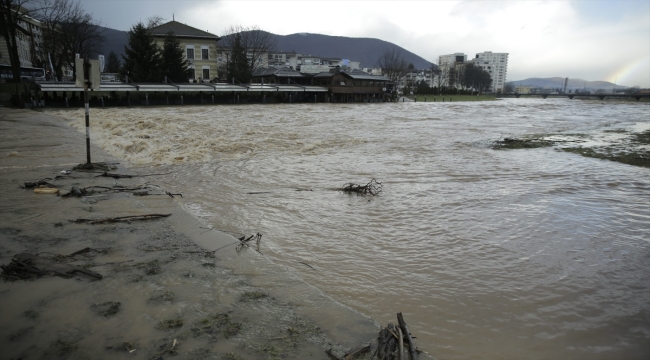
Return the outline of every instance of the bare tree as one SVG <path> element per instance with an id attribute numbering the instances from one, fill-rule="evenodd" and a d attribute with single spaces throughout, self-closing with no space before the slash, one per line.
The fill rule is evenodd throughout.
<path id="1" fill-rule="evenodd" d="M 31 0 L 0 0 L 0 34 L 6 42 L 9 57 L 12 68 L 13 81 L 17 83 L 21 81 L 20 74 L 20 59 L 18 51 L 19 33 L 28 33 L 28 31 L 21 26 L 21 22 L 38 11 L 38 5 L 37 1 Z"/>
<path id="2" fill-rule="evenodd" d="M 166 19 L 158 15 L 154 15 L 154 16 L 149 17 L 146 22 L 146 28 L 149 29 L 153 28 L 162 24 Z"/>
<path id="3" fill-rule="evenodd" d="M 441 94 L 442 87 L 447 86 L 449 77 L 449 72 L 450 68 L 448 67 L 442 67 L 444 68 L 439 68 L 437 76 L 437 82 L 436 82 L 438 90 L 438 94 Z"/>
<path id="4" fill-rule="evenodd" d="M 386 51 L 377 61 L 377 66 L 381 68 L 383 75 L 387 77 L 390 81 L 397 85 L 401 78 L 405 76 L 408 68 L 408 64 L 403 58 L 400 52 L 394 48 Z"/>
<path id="5" fill-rule="evenodd" d="M 257 26 L 246 27 L 240 26 L 232 26 L 224 31 L 222 35 L 222 39 L 218 42 L 219 51 L 222 51 L 226 59 L 226 63 L 232 61 L 231 53 L 236 41 L 236 35 L 239 34 L 241 47 L 245 50 L 249 66 L 249 71 L 251 76 L 257 69 L 268 65 L 268 53 L 272 51 L 276 45 L 275 35 L 263 30 Z"/>
<path id="6" fill-rule="evenodd" d="M 98 53 L 103 42 L 104 38 L 97 22 L 82 7 L 79 2 L 72 0 L 43 0 L 43 7 L 38 15 L 43 25 L 43 40 L 42 48 L 47 58 L 51 59 L 53 68 L 57 78 L 62 79 L 62 67 L 66 66 L 74 70 L 76 54 L 89 56 Z"/>

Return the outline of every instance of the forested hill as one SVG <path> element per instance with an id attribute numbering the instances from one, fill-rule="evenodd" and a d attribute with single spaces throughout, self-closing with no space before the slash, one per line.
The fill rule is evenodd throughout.
<path id="1" fill-rule="evenodd" d="M 515 86 L 530 86 L 546 88 L 557 88 L 562 89 L 564 86 L 565 78 L 559 77 L 555 77 L 551 78 L 530 78 L 508 82 L 511 83 Z M 627 88 L 626 86 L 616 85 L 610 82 L 604 81 L 590 81 L 577 78 L 569 78 L 567 86 L 568 89 L 604 89 L 623 88 Z"/>
<path id="2" fill-rule="evenodd" d="M 301 54 L 332 58 L 348 59 L 352 61 L 360 61 L 363 67 L 372 67 L 376 65 L 378 58 L 388 50 L 396 49 L 400 51 L 407 63 L 411 63 L 418 69 L 430 68 L 431 62 L 392 43 L 374 38 L 354 38 L 304 33 L 286 35 L 275 35 L 276 44 L 276 51 L 294 51 Z M 106 57 L 112 49 L 120 58 L 124 51 L 124 47 L 128 42 L 128 32 L 106 28 L 102 28 L 106 41 L 103 52 Z"/>
<path id="3" fill-rule="evenodd" d="M 354 38 L 305 33 L 299 33 L 288 35 L 276 35 L 277 50 L 284 51 L 294 51 L 298 53 L 316 55 L 314 56 L 348 59 L 352 61 L 360 61 L 363 67 L 372 67 L 376 65 L 378 58 L 388 50 L 396 49 L 400 51 L 407 63 L 411 63 L 418 69 L 427 69 L 431 67 L 431 62 L 392 43 L 378 39 L 372 38 Z"/>

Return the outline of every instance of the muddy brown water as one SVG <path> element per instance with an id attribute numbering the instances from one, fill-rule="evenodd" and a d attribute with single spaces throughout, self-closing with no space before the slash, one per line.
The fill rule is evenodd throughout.
<path id="1" fill-rule="evenodd" d="M 501 137 L 519 137 L 537 134 L 579 134 L 597 139 L 608 130 L 647 130 L 650 107 L 644 104 L 556 99 L 507 99 L 483 103 L 303 104 L 168 108 L 94 109 L 91 114 L 93 139 L 114 157 L 125 160 L 135 173 L 172 173 L 147 179 L 184 194 L 181 205 L 208 226 L 235 234 L 262 232 L 264 256 L 334 299 L 383 324 L 394 320 L 394 313 L 402 310 L 421 347 L 439 359 L 505 359 L 534 358 L 645 359 L 650 355 L 650 186 L 648 169 L 563 152 L 555 149 L 493 150 L 490 144 Z M 374 198 L 351 196 L 335 190 L 348 182 L 364 183 L 373 178 L 383 183 L 384 191 Z M 55 114 L 82 131 L 83 112 L 56 111 Z"/>

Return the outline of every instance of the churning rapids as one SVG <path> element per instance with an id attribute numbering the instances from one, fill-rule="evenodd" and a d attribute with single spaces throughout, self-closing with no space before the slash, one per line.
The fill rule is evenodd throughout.
<path id="1" fill-rule="evenodd" d="M 328 295 L 385 325 L 402 310 L 420 347 L 439 359 L 650 359 L 650 169 L 576 155 L 551 148 L 494 151 L 489 145 L 498 138 L 540 134 L 587 134 L 605 129 L 649 128 L 650 104 L 556 99 L 507 99 L 493 102 L 443 103 L 309 104 L 91 109 L 91 139 L 141 174 L 172 172 L 156 181 L 184 197 L 182 206 L 214 228 L 233 233 L 263 233 L 262 252 Z M 364 183 L 374 178 L 383 183 L 383 192 L 375 197 L 353 196 L 335 190 L 349 182 Z M 53 112 L 83 132 L 83 110 Z"/>

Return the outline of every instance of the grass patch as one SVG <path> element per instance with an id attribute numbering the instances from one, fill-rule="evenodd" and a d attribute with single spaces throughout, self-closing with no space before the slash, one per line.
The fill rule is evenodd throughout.
<path id="1" fill-rule="evenodd" d="M 268 295 L 262 292 L 258 291 L 251 291 L 247 292 L 244 292 L 240 297 L 240 301 L 248 301 L 257 300 L 268 297 Z"/>
<path id="2" fill-rule="evenodd" d="M 34 327 L 28 327 L 26 328 L 20 329 L 8 335 L 8 339 L 11 341 L 16 341 L 21 339 L 25 336 L 32 332 L 33 328 Z"/>
<path id="3" fill-rule="evenodd" d="M 170 303 L 174 301 L 175 299 L 175 293 L 169 290 L 165 290 L 164 292 L 158 292 L 152 295 L 148 300 L 148 302 L 149 302 L 162 303 L 160 302 Z"/>
<path id="4" fill-rule="evenodd" d="M 161 330 L 165 330 L 179 328 L 183 326 L 183 320 L 180 318 L 177 318 L 173 319 L 161 320 L 156 327 Z"/>
<path id="5" fill-rule="evenodd" d="M 544 138 L 523 139 L 509 138 L 504 139 L 495 141 L 493 145 L 493 149 L 497 150 L 502 149 L 526 149 L 535 148 L 550 147 L 556 144 L 552 141 L 542 139 Z"/>
<path id="6" fill-rule="evenodd" d="M 220 333 L 227 339 L 237 335 L 242 329 L 243 323 L 234 322 L 227 313 L 217 313 L 209 316 L 203 319 L 192 327 L 191 331 L 194 337 L 205 335 L 214 338 L 216 334 Z"/>
<path id="7" fill-rule="evenodd" d="M 107 349 L 116 351 L 121 352 L 129 352 L 136 349 L 138 346 L 138 344 L 134 342 L 123 342 L 112 346 L 108 346 Z"/>
<path id="8" fill-rule="evenodd" d="M 115 314 L 120 311 L 121 303 L 119 302 L 113 302 L 110 301 L 99 304 L 95 304 L 91 305 L 91 309 L 99 315 L 105 317 L 107 317 Z"/>
<path id="9" fill-rule="evenodd" d="M 157 259 L 152 261 L 143 263 L 136 264 L 135 266 L 140 269 L 143 269 L 146 275 L 155 275 L 161 273 L 162 271 L 161 267 Z"/>
<path id="10" fill-rule="evenodd" d="M 582 156 L 607 160 L 614 161 L 630 165 L 645 167 L 650 167 L 650 151 L 625 151 L 615 152 L 608 148 L 595 148 L 573 147 L 571 148 L 562 148 L 563 151 L 582 155 Z"/>
<path id="11" fill-rule="evenodd" d="M 650 145 L 650 130 L 646 130 L 646 131 L 639 133 L 634 134 L 633 138 L 631 140 L 633 143 L 641 145 Z"/>
<path id="12" fill-rule="evenodd" d="M 74 352 L 78 349 L 78 345 L 75 343 L 63 340 L 55 340 L 50 346 L 51 351 L 57 355 L 62 357 L 67 356 Z"/>
<path id="13" fill-rule="evenodd" d="M 40 316 L 39 313 L 33 310 L 28 310 L 24 312 L 23 315 L 28 318 L 34 320 L 38 318 Z"/>
<path id="14" fill-rule="evenodd" d="M 231 352 L 229 352 L 221 355 L 220 359 L 223 360 L 243 360 L 243 358 L 242 357 Z"/>

